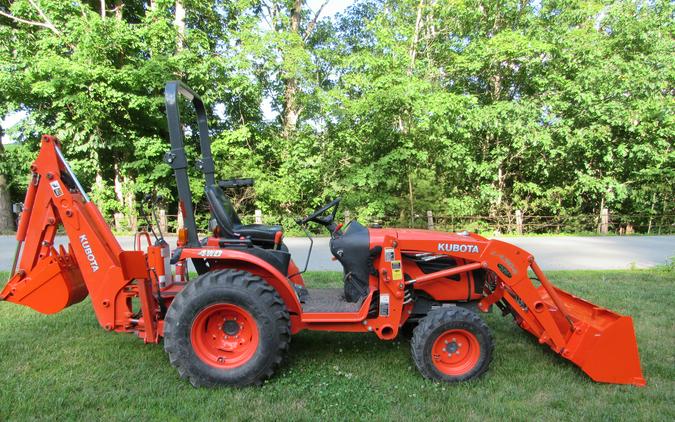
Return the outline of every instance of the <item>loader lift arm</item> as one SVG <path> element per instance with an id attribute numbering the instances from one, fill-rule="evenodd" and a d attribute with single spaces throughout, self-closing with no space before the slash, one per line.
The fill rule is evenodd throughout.
<path id="1" fill-rule="evenodd" d="M 478 308 L 486 313 L 494 303 L 511 313 L 519 326 L 536 337 L 539 343 L 548 345 L 553 351 L 577 365 L 595 381 L 643 386 L 646 382 L 641 371 L 638 348 L 631 317 L 618 314 L 577 297 L 553 285 L 543 272 L 531 254 L 511 244 L 497 240 L 489 240 L 471 233 L 457 248 L 458 252 L 447 254 L 467 260 L 467 264 L 429 274 L 407 281 L 407 285 L 419 286 L 427 283 L 438 282 L 445 277 L 482 268 L 491 271 L 497 277 L 497 282 L 478 303 Z M 432 245 L 425 245 L 419 249 L 428 249 Z M 471 251 L 480 251 L 478 257 Z M 530 271 L 536 276 L 531 278 Z"/>
<path id="2" fill-rule="evenodd" d="M 45 314 L 52 314 L 81 301 L 89 294 L 99 323 L 105 329 L 110 331 L 135 332 L 147 342 L 158 342 L 157 304 L 152 294 L 152 287 L 145 254 L 140 251 L 124 251 L 118 243 L 99 210 L 89 199 L 61 152 L 59 140 L 45 134 L 41 140 L 41 147 L 38 157 L 31 166 L 31 176 L 16 236 L 18 242 L 13 273 L 0 295 L 0 299 L 25 305 Z M 57 250 L 54 245 L 55 236 L 60 225 L 64 229 L 70 243 L 67 249 L 62 247 Z M 141 312 L 135 312 L 131 303 L 134 297 L 140 297 Z"/>

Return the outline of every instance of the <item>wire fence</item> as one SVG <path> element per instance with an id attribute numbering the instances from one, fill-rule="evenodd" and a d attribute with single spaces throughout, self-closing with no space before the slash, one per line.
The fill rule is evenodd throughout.
<path id="1" fill-rule="evenodd" d="M 523 215 L 520 222 L 515 215 L 497 216 L 434 216 L 432 224 L 420 220 L 419 227 L 428 228 L 433 225 L 433 229 L 454 232 L 464 230 L 486 233 L 519 234 L 615 234 L 620 235 L 643 234 L 675 234 L 675 214 L 658 215 L 638 214 L 615 214 L 609 213 L 607 219 L 603 222 L 601 215 Z"/>
<path id="2" fill-rule="evenodd" d="M 399 227 L 429 229 L 452 232 L 469 231 L 492 235 L 501 234 L 522 235 L 541 234 L 569 234 L 664 235 L 675 234 L 675 214 L 615 214 L 605 210 L 599 214 L 565 215 L 529 215 L 518 212 L 507 215 L 492 216 L 486 215 L 454 216 L 436 215 L 429 211 L 424 215 L 416 215 L 411 225 L 410 220 L 404 221 L 395 218 L 377 217 L 358 219 L 361 223 L 369 226 L 378 225 L 384 227 Z M 183 225 L 180 216 L 166 213 L 161 210 L 158 214 L 160 226 L 164 232 L 174 233 Z M 279 223 L 274 217 L 264 215 L 257 209 L 255 214 L 239 216 L 244 224 L 260 223 L 269 224 Z M 110 224 L 119 231 L 135 231 L 135 227 L 138 223 L 118 213 Z M 341 222 L 348 223 L 352 218 L 350 211 L 344 211 L 340 217 Z M 289 234 L 293 233 L 293 227 L 284 227 Z"/>

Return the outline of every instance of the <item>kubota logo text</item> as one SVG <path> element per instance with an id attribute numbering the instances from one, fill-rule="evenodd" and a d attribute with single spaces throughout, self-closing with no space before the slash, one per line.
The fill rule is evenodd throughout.
<path id="1" fill-rule="evenodd" d="M 82 234 L 79 238 L 84 251 L 86 255 L 93 272 L 95 272 L 100 268 L 94 255 L 86 235 Z"/>
<path id="2" fill-rule="evenodd" d="M 458 244 L 442 243 L 438 243 L 438 251 L 451 252 L 474 253 L 479 253 L 479 249 L 477 245 Z"/>

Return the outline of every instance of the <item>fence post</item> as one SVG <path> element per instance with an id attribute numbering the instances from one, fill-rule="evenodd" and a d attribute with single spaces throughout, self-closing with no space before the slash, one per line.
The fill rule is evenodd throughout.
<path id="1" fill-rule="evenodd" d="M 115 230 L 119 232 L 123 230 L 123 228 L 124 214 L 120 213 L 114 213 L 114 222 Z"/>
<path id="2" fill-rule="evenodd" d="M 433 214 L 431 210 L 428 210 L 427 213 L 427 224 L 428 230 L 434 230 L 434 223 Z"/>
<path id="3" fill-rule="evenodd" d="M 137 231 L 138 227 L 138 220 L 135 214 L 130 214 L 128 219 L 131 231 L 131 232 L 135 233 Z"/>
<path id="4" fill-rule="evenodd" d="M 600 217 L 601 220 L 599 230 L 600 228 L 600 234 L 606 234 L 608 233 L 609 221 L 609 212 L 607 208 L 604 208 L 601 210 Z"/>
<path id="5" fill-rule="evenodd" d="M 523 234 L 523 214 L 521 210 L 516 210 L 515 214 L 516 222 L 516 232 L 519 236 Z"/>
<path id="6" fill-rule="evenodd" d="M 260 209 L 256 209 L 255 212 L 255 224 L 263 224 L 262 216 L 262 212 Z"/>
<path id="7" fill-rule="evenodd" d="M 349 210 L 345 210 L 344 213 L 344 224 L 345 226 L 349 223 L 351 218 L 351 214 Z"/>
<path id="8" fill-rule="evenodd" d="M 167 233 L 168 221 L 167 217 L 166 210 L 162 208 L 160 208 L 158 212 L 158 220 L 159 228 L 162 233 Z"/>
<path id="9" fill-rule="evenodd" d="M 625 230 L 625 234 L 628 235 L 633 235 L 634 233 L 634 228 L 632 224 L 630 223 L 628 223 Z"/>
<path id="10" fill-rule="evenodd" d="M 178 232 L 184 225 L 184 219 L 181 211 L 179 208 L 177 216 L 177 222 L 176 231 L 178 234 Z"/>

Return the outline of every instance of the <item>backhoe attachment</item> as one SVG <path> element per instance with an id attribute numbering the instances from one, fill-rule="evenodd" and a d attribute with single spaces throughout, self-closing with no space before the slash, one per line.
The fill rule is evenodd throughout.
<path id="1" fill-rule="evenodd" d="M 159 342 L 157 298 L 151 292 L 151 282 L 145 253 L 141 251 L 123 251 L 96 205 L 90 200 L 61 152 L 59 140 L 51 136 L 43 135 L 39 155 L 31 166 L 31 176 L 16 236 L 18 244 L 10 279 L 0 293 L 0 299 L 26 306 L 44 314 L 53 314 L 81 301 L 89 295 L 100 325 L 108 331 L 134 332 L 148 342 Z M 64 230 L 69 242 L 67 249 L 55 246 L 55 238 L 60 226 Z M 133 298 L 140 298 L 140 311 L 133 306 Z"/>

